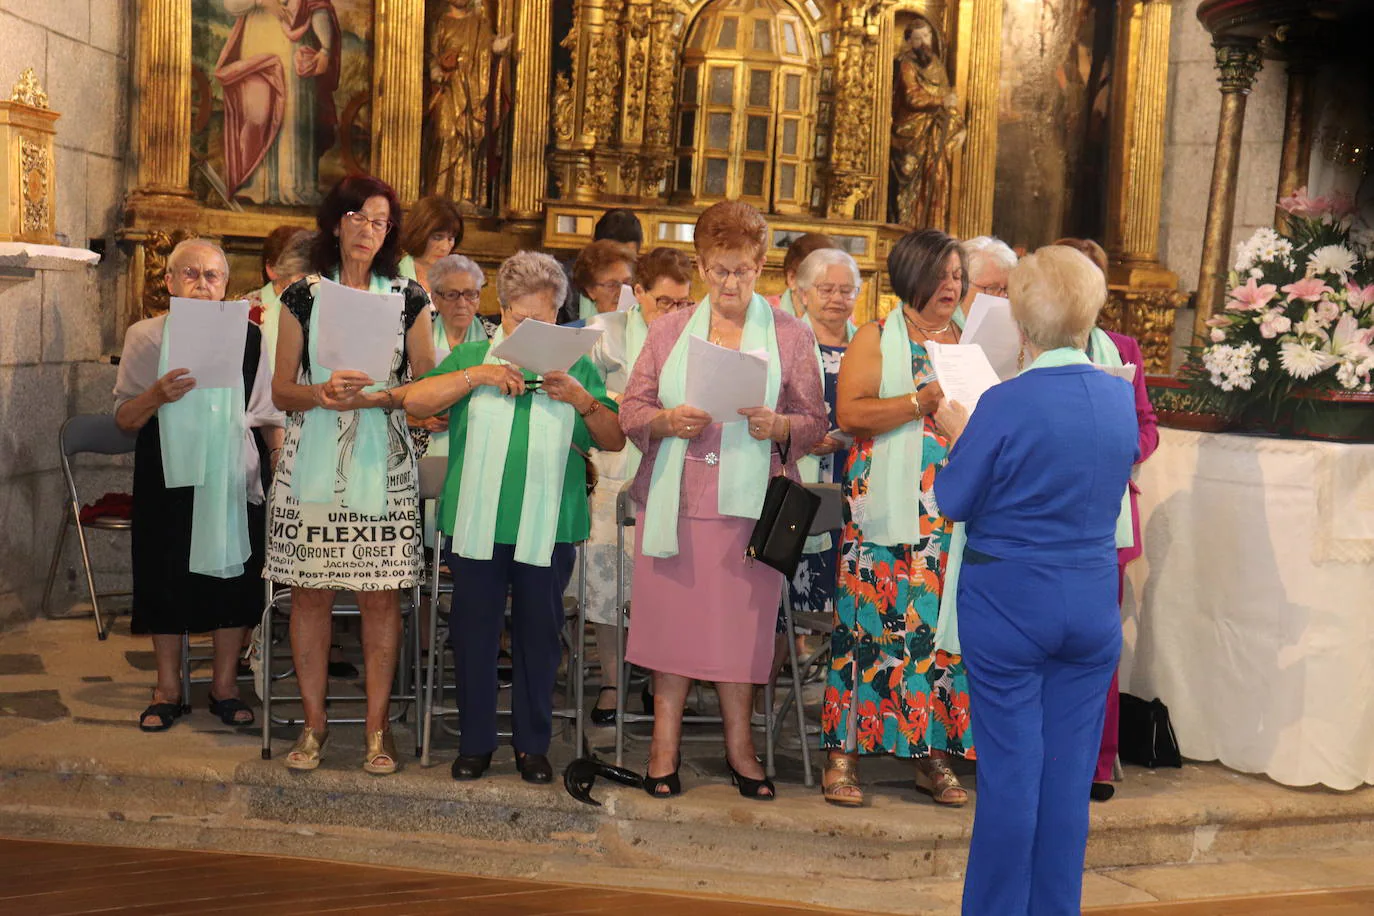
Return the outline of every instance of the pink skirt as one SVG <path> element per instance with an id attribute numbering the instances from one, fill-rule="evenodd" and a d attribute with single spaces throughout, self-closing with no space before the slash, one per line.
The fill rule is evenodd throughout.
<path id="1" fill-rule="evenodd" d="M 627 660 L 650 670 L 711 682 L 763 684 L 769 678 L 783 575 L 763 564 L 746 561 L 745 550 L 755 522 L 739 518 L 680 518 L 678 555 L 664 559 L 645 557 L 642 552 L 643 513 L 636 519 L 636 539 Z"/>

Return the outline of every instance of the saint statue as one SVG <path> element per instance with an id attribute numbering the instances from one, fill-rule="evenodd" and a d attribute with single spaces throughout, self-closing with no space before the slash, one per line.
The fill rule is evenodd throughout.
<path id="1" fill-rule="evenodd" d="M 237 196 L 256 203 L 313 206 L 321 199 L 318 168 L 321 155 L 335 144 L 337 123 L 334 95 L 340 82 L 341 30 L 332 0 L 221 0 L 225 10 L 236 19 L 216 65 L 215 76 L 222 86 L 223 105 L 224 181 L 229 198 Z"/>
<path id="2" fill-rule="evenodd" d="M 488 19 L 485 0 L 446 0 L 444 9 L 435 22 L 431 33 L 428 64 L 431 94 L 427 109 L 428 135 L 424 160 L 424 191 L 475 207 L 486 202 L 488 144 L 494 135 L 496 116 L 493 93 L 500 87 L 500 64 L 510 45 L 511 35 L 497 37 Z"/>
<path id="3" fill-rule="evenodd" d="M 894 206 L 891 221 L 910 228 L 947 228 L 950 204 L 952 156 L 965 137 L 964 121 L 958 110 L 958 98 L 951 88 L 933 26 L 923 18 L 916 18 L 904 31 L 904 49 L 894 62 L 891 152 Z"/>

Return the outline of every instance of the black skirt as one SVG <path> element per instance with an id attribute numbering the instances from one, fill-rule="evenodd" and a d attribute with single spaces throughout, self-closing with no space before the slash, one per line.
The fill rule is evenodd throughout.
<path id="1" fill-rule="evenodd" d="M 240 577 L 224 579 L 189 572 L 194 491 L 193 487 L 165 487 L 158 424 L 156 416 L 141 429 L 136 440 L 132 516 L 132 559 L 133 593 L 131 630 L 134 634 L 175 635 L 257 625 L 266 599 L 262 575 L 265 535 L 265 505 L 247 505 L 247 519 L 251 550 Z M 245 354 L 245 399 L 251 394 L 261 340 L 257 327 L 250 327 Z M 253 431 L 264 475 L 268 464 L 263 441 L 257 429 Z"/>

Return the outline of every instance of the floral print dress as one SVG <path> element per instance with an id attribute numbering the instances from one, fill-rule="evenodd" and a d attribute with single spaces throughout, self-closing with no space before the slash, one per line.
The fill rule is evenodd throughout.
<path id="1" fill-rule="evenodd" d="M 857 438 L 849 454 L 845 476 L 845 526 L 841 543 L 831 666 L 823 699 L 823 746 L 863 754 L 888 753 L 907 758 L 928 756 L 932 750 L 974 759 L 967 675 L 963 660 L 935 649 L 935 629 L 953 524 L 938 514 L 932 495 L 934 476 L 947 460 L 948 442 L 936 433 L 932 418 L 924 421 L 921 540 L 918 544 L 880 545 L 867 542 L 862 534 L 874 440 Z M 912 342 L 914 379 L 932 372 L 924 348 Z"/>

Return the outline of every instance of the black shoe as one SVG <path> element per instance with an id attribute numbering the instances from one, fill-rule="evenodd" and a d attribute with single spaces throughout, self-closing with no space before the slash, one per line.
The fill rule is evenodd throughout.
<path id="1" fill-rule="evenodd" d="M 681 763 L 681 755 L 677 758 L 674 771 L 665 777 L 651 777 L 646 770 L 643 782 L 643 787 L 648 794 L 656 798 L 667 798 L 680 795 L 682 791 L 679 772 Z M 666 788 L 666 792 L 660 790 Z"/>
<path id="2" fill-rule="evenodd" d="M 776 790 L 772 781 L 766 777 L 758 780 L 753 779 L 743 776 L 736 771 L 727 759 L 726 764 L 731 776 L 731 781 L 738 789 L 742 797 L 756 800 L 771 801 L 776 798 Z"/>
<path id="3" fill-rule="evenodd" d="M 523 754 L 516 752 L 516 765 L 522 779 L 527 782 L 541 784 L 546 784 L 552 782 L 553 772 L 550 762 L 544 754 Z"/>
<path id="4" fill-rule="evenodd" d="M 453 763 L 451 769 L 451 775 L 454 780 L 464 781 L 480 779 L 489 767 L 492 759 L 492 754 L 488 753 L 480 755 L 460 755 Z"/>
<path id="5" fill-rule="evenodd" d="M 594 707 L 590 714 L 590 720 L 593 724 L 601 726 L 613 725 L 616 720 L 616 708 L 612 707 L 608 709 Z M 607 691 L 615 692 L 618 688 L 610 686 L 600 688 L 598 695 L 598 701 L 601 694 Z"/>
<path id="6" fill-rule="evenodd" d="M 346 660 L 339 661 L 329 661 L 327 665 L 329 678 L 342 679 L 350 679 L 357 678 L 359 674 L 358 668 L 350 662 Z M 341 647 L 336 646 L 332 646 L 330 650 L 336 650 Z"/>
<path id="7" fill-rule="evenodd" d="M 1101 782 L 1093 782 L 1090 789 L 1090 797 L 1092 801 L 1104 802 L 1109 800 L 1114 797 L 1115 789 L 1111 783 Z"/>

